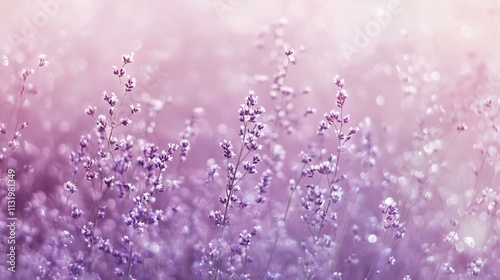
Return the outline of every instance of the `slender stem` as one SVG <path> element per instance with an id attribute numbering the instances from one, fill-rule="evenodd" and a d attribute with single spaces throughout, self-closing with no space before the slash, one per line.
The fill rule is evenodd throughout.
<path id="1" fill-rule="evenodd" d="M 306 165 L 305 163 L 302 167 L 300 176 L 296 181 L 290 193 L 287 204 L 282 221 L 285 222 L 287 218 L 291 204 L 292 198 L 294 193 L 303 177 L 303 171 Z M 271 252 L 268 261 L 264 270 L 266 273 L 272 261 L 272 260 L 277 244 L 279 237 L 279 231 L 278 231 L 275 238 Z"/>
<path id="2" fill-rule="evenodd" d="M 250 248 L 249 246 L 245 246 L 244 255 L 244 261 L 243 270 L 243 274 L 246 274 L 247 262 L 248 264 L 247 260 L 248 252 Z"/>
<path id="3" fill-rule="evenodd" d="M 274 122 L 273 124 L 273 128 L 275 128 L 277 126 L 279 117 L 280 110 L 282 109 L 283 105 L 284 98 L 284 94 L 281 92 L 279 104 L 277 108 L 275 109 L 276 113 L 276 117 Z M 287 76 L 289 67 L 290 65 L 290 58 L 291 57 L 287 56 L 287 62 L 283 67 L 284 72 L 283 77 L 283 78 L 280 84 L 278 84 L 278 90 L 282 90 L 281 89 Z"/>
<path id="4" fill-rule="evenodd" d="M 379 255 L 377 258 L 372 264 L 365 278 L 365 279 L 369 279 L 369 275 L 370 276 L 373 269 L 375 265 L 378 261 L 380 257 Z"/>
<path id="5" fill-rule="evenodd" d="M 337 156 L 336 160 L 334 173 L 333 178 L 333 182 L 335 182 L 337 178 L 339 167 L 340 157 L 342 149 L 342 145 L 345 144 L 345 140 L 343 144 L 341 141 L 340 135 L 341 135 L 344 123 L 343 122 L 343 109 L 341 106 L 340 111 L 340 120 L 341 120 L 339 129 L 338 130 L 336 129 L 338 144 L 337 152 Z M 326 216 L 332 203 L 331 197 L 334 191 L 333 187 L 329 186 L 330 190 L 330 194 L 328 198 L 328 205 L 327 205 L 323 216 L 322 217 L 316 237 L 314 238 L 315 242 L 317 242 L 319 238 Z M 336 124 L 335 127 L 336 128 Z"/>
<path id="6" fill-rule="evenodd" d="M 128 279 L 132 279 L 131 273 L 132 267 L 132 257 L 133 251 L 133 247 L 131 244 L 129 252 L 129 260 L 128 264 L 127 275 Z"/>
<path id="7" fill-rule="evenodd" d="M 116 125 L 116 121 L 122 110 L 124 103 L 124 101 L 127 95 L 127 91 L 126 90 L 123 86 L 123 83 L 121 77 L 117 77 L 119 78 L 120 85 L 123 89 L 123 98 L 120 99 L 120 103 L 118 111 L 115 115 L 114 113 L 114 118 L 112 118 L 111 128 L 109 136 L 107 140 L 108 142 L 108 152 L 109 150 L 110 142 L 115 128 L 119 126 L 120 126 L 120 124 Z M 124 63 L 121 68 L 125 67 L 126 63 Z"/>
<path id="8" fill-rule="evenodd" d="M 458 132 L 459 133 L 455 134 L 450 143 L 447 147 L 445 151 L 441 157 L 438 162 L 443 162 L 444 159 L 448 153 L 448 152 L 450 149 L 452 145 L 460 133 L 462 131 L 458 131 Z"/>
<path id="9" fill-rule="evenodd" d="M 63 212 L 63 216 L 66 211 L 69 201 L 70 198 L 72 194 L 70 192 L 69 194 L 66 201 Z"/>
<path id="10" fill-rule="evenodd" d="M 26 84 L 26 80 L 24 80 L 23 85 L 19 93 L 19 102 L 17 114 L 16 119 L 15 126 L 13 134 L 13 136 L 12 140 L 14 140 L 16 132 L 18 131 L 18 127 L 19 123 L 21 109 L 23 102 L 23 93 L 25 89 Z"/>
<path id="11" fill-rule="evenodd" d="M 352 216 L 352 211 L 357 200 L 359 192 L 359 190 L 356 190 L 356 193 L 352 203 L 348 204 L 347 209 L 347 216 L 341 226 L 339 232 L 336 236 L 335 244 L 340 244 L 341 239 L 345 236 L 345 232 L 347 231 L 347 226 Z M 335 251 L 333 261 L 337 261 L 338 257 L 339 259 L 340 251 L 338 247 Z"/>
<path id="12" fill-rule="evenodd" d="M 235 186 L 239 181 L 245 177 L 246 173 L 241 178 L 237 179 L 236 176 L 237 175 L 239 166 L 243 162 L 250 152 L 251 151 L 247 151 L 242 157 L 245 146 L 245 142 L 247 135 L 247 128 L 248 122 L 245 121 L 243 125 L 243 134 L 240 145 L 240 149 L 238 153 L 238 156 L 235 167 L 228 182 L 226 186 L 226 199 L 225 208 L 223 216 L 222 227 L 223 227 L 221 241 L 224 237 L 224 232 L 227 225 L 229 221 L 228 217 L 229 213 L 229 209 L 231 204 L 231 197 L 233 190 Z M 220 264 L 222 252 L 222 243 L 217 257 L 216 266 L 216 272 L 215 279 L 218 280 L 219 276 Z"/>
<path id="13" fill-rule="evenodd" d="M 476 173 L 475 176 L 475 182 L 474 191 L 470 201 L 467 205 L 466 210 L 464 214 L 460 219 L 456 226 L 456 229 L 453 234 L 448 243 L 448 246 L 439 263 L 432 279 L 437 279 L 438 274 L 439 276 L 440 269 L 443 263 L 451 248 L 451 243 L 455 238 L 458 234 L 461 225 L 468 213 L 478 192 L 479 182 L 479 175 L 483 168 L 485 162 L 488 155 L 488 153 L 486 152 L 481 163 L 480 167 Z"/>
<path id="14" fill-rule="evenodd" d="M 237 182 L 236 179 L 237 181 L 236 174 L 237 176 L 239 166 L 249 153 L 249 151 L 247 152 L 243 158 L 242 157 L 243 151 L 245 147 L 244 143 L 246 139 L 246 130 L 247 124 L 245 121 L 244 126 L 244 133 L 242 139 L 238 156 L 235 167 L 230 180 L 228 183 L 226 191 L 227 199 L 224 213 L 222 226 L 226 226 L 226 225 L 228 221 L 228 217 L 229 207 L 231 203 L 231 195 L 234 188 Z"/>

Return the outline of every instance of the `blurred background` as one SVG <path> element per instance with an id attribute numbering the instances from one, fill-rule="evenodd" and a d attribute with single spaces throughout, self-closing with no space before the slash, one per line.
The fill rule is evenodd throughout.
<path id="1" fill-rule="evenodd" d="M 334 101 L 331 79 L 336 73 L 345 78 L 352 98 L 348 108 L 356 123 L 370 115 L 374 129 L 382 128 L 394 134 L 382 140 L 390 153 L 394 153 L 398 144 L 405 145 L 419 124 L 417 119 L 426 116 L 437 122 L 448 114 L 450 109 L 472 101 L 479 93 L 497 91 L 500 83 L 500 59 L 495 47 L 499 45 L 500 2 L 494 0 L 478 3 L 471 1 L 378 1 L 222 0 L 150 1 L 146 4 L 132 1 L 111 1 L 41 0 L 37 1 L 0 1 L 0 40 L 1 116 L 4 123 L 13 122 L 12 117 L 16 95 L 21 85 L 19 74 L 22 68 L 36 67 L 39 54 L 46 54 L 51 65 L 32 76 L 30 81 L 36 88 L 37 94 L 26 99 L 22 112 L 25 119 L 35 128 L 24 133 L 44 134 L 51 137 L 28 137 L 33 148 L 39 149 L 41 154 L 49 154 L 46 148 L 66 157 L 67 150 L 62 143 L 76 143 L 82 131 L 86 131 L 94 124 L 83 116 L 83 110 L 89 105 L 103 106 L 101 99 L 103 90 L 119 92 L 119 84 L 113 76 L 111 66 L 118 65 L 122 54 L 134 52 L 136 61 L 127 68 L 129 74 L 137 79 L 139 90 L 131 96 L 130 102 L 148 99 L 155 106 L 165 105 L 155 120 L 158 126 L 153 137 L 165 138 L 176 135 L 195 107 L 205 107 L 207 127 L 224 128 L 221 124 L 233 119 L 240 100 L 252 89 L 264 98 L 269 94 L 269 83 L 261 85 L 255 75 L 271 77 L 276 73 L 276 54 L 282 52 L 282 46 L 296 49 L 297 64 L 290 67 L 286 83 L 298 92 L 310 87 L 312 93 L 301 98 L 297 112 L 313 106 L 321 113 L 311 117 L 319 120 L 323 112 L 331 108 Z M 442 116 L 427 114 L 430 103 L 439 103 L 443 110 L 437 110 Z"/>
<path id="2" fill-rule="evenodd" d="M 404 178 L 420 178 L 421 174 L 440 174 L 424 178 L 428 184 L 417 191 L 438 202 L 434 206 L 444 211 L 434 217 L 432 213 L 414 217 L 414 224 L 420 228 L 433 221 L 442 227 L 445 214 L 457 215 L 458 205 L 471 198 L 475 178 L 473 170 L 479 168 L 483 155 L 477 150 L 490 151 L 491 158 L 482 178 L 483 185 L 494 186 L 500 166 L 498 162 L 498 134 L 487 132 L 490 126 L 489 120 L 474 113 L 479 101 L 489 97 L 497 107 L 500 88 L 500 30 L 500 2 L 496 0 L 474 1 L 466 0 L 420 1 L 398 0 L 373 1 L 319 0 L 214 0 L 88 1 L 68 0 L 12 1 L 0 0 L 0 121 L 12 128 L 18 93 L 22 83 L 18 75 L 23 68 L 36 68 L 30 81 L 36 89 L 36 94 L 30 94 L 21 108 L 22 120 L 29 122 L 30 128 L 23 133 L 22 156 L 13 158 L 15 166 L 32 165 L 35 175 L 20 194 L 30 200 L 33 189 L 50 193 L 64 182 L 70 172 L 68 154 L 78 143 L 81 134 L 89 132 L 95 123 L 83 113 L 88 104 L 105 110 L 101 92 L 120 92 L 121 86 L 112 72 L 112 65 L 120 66 L 122 54 L 134 52 L 135 62 L 127 66 L 128 74 L 137 79 L 138 88 L 130 96 L 128 102 L 142 102 L 145 114 L 152 112 L 143 128 L 153 125 L 154 131 L 148 139 L 160 142 L 175 141 L 194 108 L 203 107 L 206 113 L 200 124 L 201 133 L 194 143 L 189 166 L 194 170 L 206 168 L 207 159 L 220 157 L 218 142 L 227 135 L 234 135 L 237 130 L 237 108 L 250 89 L 266 102 L 277 63 L 285 49 L 294 48 L 297 64 L 290 66 L 285 84 L 299 93 L 293 111 L 300 116 L 311 106 L 318 112 L 302 122 L 290 142 L 289 156 L 295 160 L 303 146 L 293 148 L 295 143 L 313 134 L 323 113 L 335 107 L 335 90 L 331 80 L 336 73 L 346 80 L 346 87 L 350 95 L 346 106 L 354 124 L 361 123 L 372 132 L 372 139 L 378 147 L 378 164 L 374 179 L 384 180 L 384 174 L 394 174 L 394 179 L 410 198 L 414 186 Z M 464 234 L 473 235 L 479 245 L 486 237 L 481 229 L 487 222 L 471 221 Z M 50 63 L 45 69 L 36 67 L 39 54 L 46 54 Z M 470 129 L 456 138 L 456 125 L 465 122 Z"/>

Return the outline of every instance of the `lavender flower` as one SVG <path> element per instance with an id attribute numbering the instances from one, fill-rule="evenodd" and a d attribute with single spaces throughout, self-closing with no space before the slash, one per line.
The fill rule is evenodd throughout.
<path id="1" fill-rule="evenodd" d="M 224 141 L 219 144 L 222 149 L 223 149 L 224 155 L 225 158 L 230 159 L 234 157 L 235 155 L 235 153 L 233 151 L 233 147 L 231 142 L 225 139 L 224 140 Z"/>
<path id="2" fill-rule="evenodd" d="M 264 195 L 267 193 L 267 190 L 271 183 L 273 173 L 269 168 L 262 173 L 261 178 L 257 186 L 256 187 L 258 190 L 258 196 L 255 201 L 258 203 L 264 203 L 266 199 Z"/>
<path id="3" fill-rule="evenodd" d="M 76 186 L 73 182 L 69 181 L 64 184 L 64 188 L 70 192 L 70 194 L 72 194 L 76 192 L 78 188 Z"/>

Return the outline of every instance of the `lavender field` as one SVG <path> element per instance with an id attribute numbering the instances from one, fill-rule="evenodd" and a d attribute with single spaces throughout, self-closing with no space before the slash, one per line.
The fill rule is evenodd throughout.
<path id="1" fill-rule="evenodd" d="M 0 279 L 267 279 L 356 279 L 500 279 L 500 30 L 500 1 L 482 1 L 338 0 L 286 0 L 84 1 L 70 0 L 0 1 Z"/>

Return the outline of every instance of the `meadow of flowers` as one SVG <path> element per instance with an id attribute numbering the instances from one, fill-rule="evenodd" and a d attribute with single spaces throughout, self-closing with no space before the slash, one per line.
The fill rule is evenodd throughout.
<path id="1" fill-rule="evenodd" d="M 261 0 L 151 1 L 147 4 L 124 1 L 41 0 L 37 2 L 1 3 L 0 15 L 0 279 L 407 279 L 500 279 L 500 56 L 496 48 L 500 43 L 500 2 L 390 0 L 373 3 L 366 1 L 265 1 Z"/>

